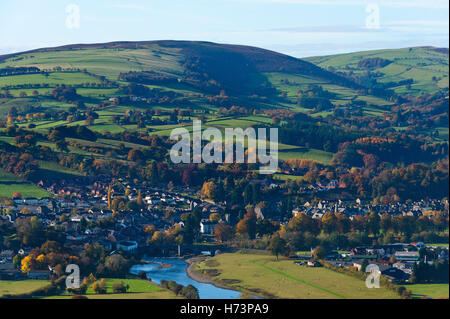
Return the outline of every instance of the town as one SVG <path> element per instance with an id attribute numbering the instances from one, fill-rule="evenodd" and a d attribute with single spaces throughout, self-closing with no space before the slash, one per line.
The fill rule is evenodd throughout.
<path id="1" fill-rule="evenodd" d="M 42 180 L 40 185 L 55 196 L 39 198 L 24 198 L 18 193 L 9 200 L 3 199 L 0 205 L 0 220 L 7 224 L 15 225 L 23 219 L 38 220 L 45 230 L 54 230 L 64 237 L 59 239 L 65 249 L 81 253 L 95 245 L 100 245 L 107 254 L 111 254 L 171 256 L 203 255 L 212 257 L 218 252 L 234 252 L 245 247 L 237 243 L 239 237 L 253 238 L 256 242 L 266 236 L 272 234 L 281 227 L 293 230 L 302 228 L 301 222 L 309 225 L 307 231 L 313 232 L 313 221 L 319 222 L 322 228 L 335 226 L 326 220 L 331 216 L 345 219 L 351 226 L 343 222 L 336 227 L 348 227 L 348 231 L 355 228 L 358 221 L 362 223 L 364 216 L 378 215 L 380 227 L 389 227 L 382 224 L 388 218 L 409 217 L 426 224 L 446 228 L 449 220 L 441 220 L 442 225 L 438 225 L 440 212 L 448 211 L 448 201 L 430 200 L 403 203 L 374 205 L 357 199 L 353 201 L 325 201 L 307 202 L 292 209 L 290 217 L 284 218 L 279 209 L 283 204 L 273 196 L 270 201 L 248 207 L 241 220 L 253 214 L 258 232 L 254 234 L 240 230 L 240 223 L 226 202 L 216 202 L 202 197 L 201 191 L 185 187 L 159 187 L 147 186 L 122 178 L 114 180 L 105 177 L 92 183 L 83 184 L 76 181 L 47 185 Z M 401 238 L 383 238 L 377 242 L 338 240 L 324 247 L 316 238 L 303 238 L 303 247 L 310 251 L 296 252 L 293 246 L 287 251 L 285 246 L 275 253 L 283 253 L 293 259 L 297 265 L 316 267 L 325 262 L 329 267 L 346 268 L 364 272 L 368 265 L 377 265 L 383 276 L 390 281 L 401 284 L 409 281 L 420 261 L 428 265 L 445 262 L 448 268 L 448 247 L 425 244 L 422 240 L 439 241 L 431 236 L 412 242 L 413 236 L 407 236 L 409 242 L 398 242 Z M 54 275 L 54 265 L 45 269 L 36 265 L 24 273 L 18 260 L 30 255 L 35 247 L 26 244 L 25 238 L 22 242 L 9 242 L 5 238 L 0 256 L 0 279 L 4 280 L 36 279 L 51 279 Z M 199 234 L 193 234 L 194 240 L 181 239 L 170 234 L 182 234 L 187 223 L 193 222 L 186 217 L 193 215 L 194 210 L 199 213 L 198 225 L 187 225 Z M 256 186 L 276 190 L 284 185 L 262 179 Z M 337 230 L 330 230 L 329 234 L 336 234 Z M 406 231 L 413 235 L 414 228 Z M 308 240 L 311 246 L 306 248 Z"/>

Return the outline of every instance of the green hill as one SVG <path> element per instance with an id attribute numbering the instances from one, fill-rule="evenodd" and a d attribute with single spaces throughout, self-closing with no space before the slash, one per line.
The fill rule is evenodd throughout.
<path id="1" fill-rule="evenodd" d="M 419 94 L 423 92 L 430 93 L 449 86 L 449 55 L 448 48 L 422 47 L 384 50 L 367 51 L 344 54 L 325 56 L 306 58 L 305 60 L 315 64 L 325 69 L 350 74 L 361 75 L 369 71 L 378 82 L 386 84 L 397 93 L 402 94 L 406 93 Z M 410 83 L 408 87 L 408 79 Z"/>
<path id="2" fill-rule="evenodd" d="M 21 110 L 40 107 L 45 108 L 55 104 L 51 101 L 51 92 L 58 85 L 70 85 L 75 87 L 88 106 L 101 103 L 112 97 L 130 94 L 118 90 L 121 85 L 138 84 L 170 94 L 173 101 L 180 101 L 176 107 L 209 107 L 212 103 L 215 107 L 236 105 L 253 108 L 286 108 L 310 114 L 314 116 L 327 116 L 327 110 L 304 107 L 299 101 L 299 92 L 307 90 L 311 85 L 320 86 L 329 93 L 328 98 L 332 104 L 327 107 L 344 106 L 355 100 L 364 104 L 363 113 L 370 116 L 380 116 L 382 111 L 388 110 L 392 104 L 385 96 L 367 93 L 361 94 L 360 90 L 366 88 L 352 79 L 327 70 L 314 64 L 315 60 L 307 61 L 264 49 L 246 46 L 189 41 L 151 41 L 147 42 L 116 42 L 100 44 L 78 44 L 52 48 L 45 48 L 0 56 L 0 92 L 7 90 L 8 94 L 15 99 L 0 100 L 0 114 L 5 115 L 12 105 Z M 67 104 L 59 103 L 57 108 L 66 110 Z M 37 95 L 41 97 L 38 100 L 32 97 Z M 211 101 L 211 97 L 222 96 Z M 45 101 L 42 97 L 50 97 Z"/>
<path id="3" fill-rule="evenodd" d="M 445 124 L 445 99 L 448 94 L 443 90 L 437 95 L 420 102 L 418 110 L 403 97 L 399 98 L 391 92 L 414 94 L 437 92 L 440 88 L 448 88 L 448 49 L 418 48 L 362 52 L 340 55 L 299 59 L 268 50 L 248 46 L 186 41 L 151 41 L 147 42 L 116 42 L 101 44 L 80 44 L 34 50 L 0 56 L 0 140 L 5 143 L 2 147 L 9 152 L 22 144 L 13 131 L 8 133 L 6 128 L 11 123 L 36 134 L 37 146 L 46 147 L 56 154 L 68 152 L 79 158 L 112 159 L 128 162 L 127 153 L 130 148 L 144 149 L 148 142 L 119 136 L 123 132 L 139 135 L 168 137 L 174 127 L 188 125 L 193 118 L 202 118 L 205 127 L 245 127 L 266 125 L 281 119 L 295 118 L 305 126 L 296 128 L 295 138 L 286 133 L 280 141 L 280 159 L 312 159 L 324 164 L 329 164 L 341 140 L 336 139 L 334 147 L 325 146 L 324 138 L 330 140 L 337 132 L 365 131 L 367 125 L 386 128 L 389 122 L 393 130 L 408 130 L 429 136 L 436 141 L 448 140 L 448 128 Z M 67 149 L 46 138 L 51 131 L 62 126 L 87 126 L 100 137 L 95 141 L 72 135 L 67 137 Z M 69 170 L 57 165 L 57 157 L 39 163 L 40 176 L 72 179 L 80 174 L 77 170 Z M 431 121 L 419 127 L 408 127 L 418 111 L 425 112 L 422 117 Z M 163 151 L 150 155 L 155 158 L 165 157 Z M 8 184 L 4 183 L 2 192 L 9 195 Z M 318 128 L 328 123 L 321 133 Z M 174 118 L 174 108 L 179 110 Z M 300 131 L 307 135 L 298 136 Z M 336 126 L 336 131 L 328 130 Z"/>
<path id="4" fill-rule="evenodd" d="M 306 76 L 310 78 L 324 80 L 328 83 L 338 84 L 350 87 L 358 87 L 353 82 L 318 67 L 311 63 L 275 52 L 253 47 L 205 42 L 173 41 L 153 41 L 151 42 L 115 42 L 103 44 L 83 44 L 41 49 L 20 53 L 0 56 L 0 69 L 10 67 L 35 67 L 41 69 L 52 69 L 56 67 L 85 69 L 97 75 L 104 76 L 110 80 L 116 80 L 120 73 L 133 72 L 145 72 L 144 76 L 149 77 L 155 82 L 155 78 L 164 78 L 168 83 L 171 78 L 173 83 L 182 82 L 188 86 L 212 93 L 218 93 L 222 90 L 235 95 L 269 95 L 275 92 L 265 73 L 278 72 Z M 67 75 L 62 79 L 53 73 L 44 79 L 37 74 L 28 80 L 32 83 L 38 82 L 52 84 L 62 83 L 73 84 L 89 80 L 81 76 Z M 23 83 L 25 77 L 17 75 L 5 79 L 0 77 L 0 86 Z"/>

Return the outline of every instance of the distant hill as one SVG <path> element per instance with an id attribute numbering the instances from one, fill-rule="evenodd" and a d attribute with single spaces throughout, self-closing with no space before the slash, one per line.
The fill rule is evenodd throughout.
<path id="1" fill-rule="evenodd" d="M 102 44 L 79 44 L 33 50 L 19 53 L 0 56 L 0 68 L 13 67 L 37 67 L 43 69 L 58 66 L 80 68 L 116 80 L 120 73 L 129 72 L 155 72 L 166 77 L 178 78 L 184 77 L 186 83 L 199 89 L 208 91 L 212 93 L 218 93 L 223 89 L 227 93 L 237 95 L 271 95 L 274 89 L 264 73 L 273 72 L 301 75 L 348 87 L 358 88 L 358 85 L 349 80 L 327 71 L 309 62 L 282 54 L 267 50 L 254 47 L 213 43 L 209 42 L 179 41 L 150 41 L 148 42 L 114 42 Z"/>
<path id="2" fill-rule="evenodd" d="M 378 82 L 387 84 L 398 93 L 411 93 L 420 94 L 423 92 L 431 93 L 442 88 L 448 88 L 449 84 L 449 48 L 423 47 L 413 47 L 410 48 L 367 51 L 344 54 L 306 58 L 305 60 L 315 64 L 330 71 L 359 75 L 370 72 Z"/>
<path id="3" fill-rule="evenodd" d="M 32 97 L 33 90 L 38 89 L 40 95 L 49 96 L 52 89 L 61 84 L 77 86 L 86 103 L 94 104 L 103 102 L 107 96 L 129 95 L 131 91 L 124 92 L 117 88 L 133 83 L 146 86 L 157 90 L 147 94 L 155 98 L 165 96 L 172 101 L 169 105 L 196 105 L 200 107 L 208 105 L 229 107 L 234 106 L 272 108 L 287 108 L 317 116 L 326 116 L 335 107 L 359 106 L 365 115 L 378 116 L 392 108 L 394 99 L 393 94 L 413 94 L 432 93 L 443 88 L 448 88 L 448 49 L 428 47 L 370 51 L 302 59 L 255 47 L 207 42 L 166 40 L 162 41 L 130 42 L 117 42 L 93 44 L 76 44 L 50 48 L 44 48 L 0 56 L 0 90 L 8 90 L 15 100 L 3 101 L 0 111 L 3 115 L 13 105 L 20 109 L 39 106 L 39 102 Z M 311 86 L 325 90 L 313 90 L 317 96 L 310 98 Z"/>

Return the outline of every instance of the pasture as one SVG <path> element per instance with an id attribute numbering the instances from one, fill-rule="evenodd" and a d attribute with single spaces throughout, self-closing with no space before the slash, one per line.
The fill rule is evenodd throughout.
<path id="1" fill-rule="evenodd" d="M 32 280 L 10 281 L 6 281 L 0 280 L 0 297 L 6 294 L 10 294 L 13 295 L 17 294 L 28 293 L 40 288 L 47 286 L 49 283 L 49 281 L 43 280 Z"/>
<path id="2" fill-rule="evenodd" d="M 0 169 L 0 197 L 6 197 L 11 198 L 15 192 L 21 193 L 23 197 L 33 197 L 40 198 L 49 196 L 49 193 L 43 189 L 25 181 L 24 181 L 17 177 Z"/>
<path id="3" fill-rule="evenodd" d="M 324 268 L 314 268 L 296 265 L 293 260 L 281 259 L 277 262 L 274 256 L 260 253 L 241 252 L 235 253 L 225 253 L 206 260 L 196 265 L 195 269 L 205 275 L 209 275 L 212 280 L 229 286 L 245 293 L 274 298 L 317 299 L 398 299 L 397 295 L 393 292 L 384 288 L 374 289 L 368 289 L 362 280 Z"/>
<path id="4" fill-rule="evenodd" d="M 412 78 L 414 82 L 409 89 L 404 85 L 400 85 L 392 88 L 398 93 L 420 94 L 423 92 L 433 92 L 442 87 L 448 87 L 448 73 L 449 59 L 448 54 L 441 52 L 430 47 L 415 47 L 410 48 L 356 52 L 347 54 L 343 54 L 307 58 L 304 59 L 326 69 L 333 68 L 339 71 L 351 71 L 357 74 L 365 72 L 365 70 L 358 66 L 358 62 L 366 58 L 382 58 L 391 61 L 391 63 L 383 67 L 374 70 L 382 75 L 378 81 L 382 83 L 391 82 L 396 82 Z"/>
<path id="5" fill-rule="evenodd" d="M 417 298 L 421 298 L 422 296 L 426 296 L 428 297 L 441 299 L 444 298 L 448 299 L 449 297 L 449 284 L 414 284 L 410 285 L 406 285 L 405 288 L 411 290 L 412 292 L 413 297 Z"/>
<path id="6" fill-rule="evenodd" d="M 92 289 L 92 284 L 88 289 L 85 295 L 87 297 L 90 299 L 175 299 L 182 298 L 181 296 L 177 296 L 172 292 L 161 287 L 149 281 L 138 279 L 105 279 L 106 282 L 107 292 L 106 294 L 96 294 Z M 118 283 L 121 281 L 123 281 L 125 285 L 129 285 L 129 290 L 125 293 L 121 293 L 117 294 L 112 292 L 112 285 L 117 282 Z M 73 297 L 65 293 L 58 296 L 51 296 L 43 299 L 69 299 Z"/>
<path id="7" fill-rule="evenodd" d="M 81 72 L 51 72 L 46 76 L 42 74 L 26 74 L 22 75 L 0 76 L 0 87 L 11 85 L 40 84 L 47 84 L 53 86 L 64 84 L 69 85 L 79 84 L 84 83 L 99 83 L 100 81 L 94 77 L 88 75 Z"/>
<path id="8" fill-rule="evenodd" d="M 151 69 L 157 71 L 174 74 L 180 74 L 183 70 L 180 62 L 183 57 L 178 54 L 176 49 L 161 48 L 158 44 L 151 44 L 149 45 L 141 45 L 135 49 L 113 48 L 96 48 L 56 51 L 25 53 L 18 55 L 18 57 L 8 59 L 0 64 L 0 69 L 9 66 L 33 66 L 44 69 L 51 69 L 55 67 L 88 69 L 88 71 L 96 74 L 105 76 L 112 80 L 117 80 L 117 76 L 122 72 L 135 71 L 141 71 L 144 69 Z"/>

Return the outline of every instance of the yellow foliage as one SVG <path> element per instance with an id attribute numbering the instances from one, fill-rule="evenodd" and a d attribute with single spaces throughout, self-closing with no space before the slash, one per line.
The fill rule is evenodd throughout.
<path id="1" fill-rule="evenodd" d="M 204 182 L 204 183 L 201 190 L 201 197 L 204 198 L 214 199 L 216 192 L 216 187 L 215 183 L 211 181 L 212 182 Z"/>
<path id="2" fill-rule="evenodd" d="M 212 213 L 211 215 L 210 213 L 209 220 L 214 222 L 215 221 L 219 221 L 220 219 L 220 215 L 217 213 Z"/>
<path id="3" fill-rule="evenodd" d="M 42 265 L 46 263 L 47 259 L 45 255 L 44 254 L 40 254 L 36 259 L 37 262 Z"/>
<path id="4" fill-rule="evenodd" d="M 21 264 L 21 268 L 22 272 L 27 272 L 33 270 L 35 262 L 34 257 L 35 256 L 29 255 L 22 259 Z"/>
<path id="5" fill-rule="evenodd" d="M 156 229 L 155 226 L 151 225 L 149 225 L 145 227 L 144 232 L 148 234 L 152 234 L 154 233 Z"/>

